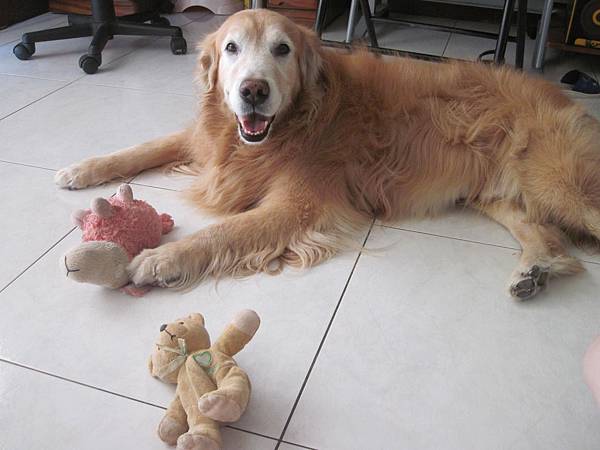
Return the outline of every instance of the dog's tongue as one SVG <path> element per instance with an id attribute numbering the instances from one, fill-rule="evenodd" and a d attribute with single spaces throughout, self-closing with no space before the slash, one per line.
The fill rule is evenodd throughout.
<path id="1" fill-rule="evenodd" d="M 261 134 L 265 131 L 267 127 L 269 122 L 265 118 L 255 114 L 254 114 L 243 117 L 241 121 L 242 126 L 245 132 L 249 134 Z"/>

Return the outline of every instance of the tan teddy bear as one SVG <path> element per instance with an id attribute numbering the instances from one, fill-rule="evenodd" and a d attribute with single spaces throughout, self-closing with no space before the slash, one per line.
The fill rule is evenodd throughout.
<path id="1" fill-rule="evenodd" d="M 239 368 L 233 358 L 252 338 L 259 326 L 260 320 L 255 311 L 245 310 L 238 313 L 213 345 L 205 328 L 204 317 L 200 314 L 192 314 L 169 324 L 163 324 L 160 328 L 160 334 L 154 351 L 150 358 L 149 367 L 151 374 L 165 382 L 177 384 L 175 399 L 172 401 L 158 427 L 158 436 L 165 442 L 171 445 L 177 445 L 177 450 L 217 450 L 221 448 L 221 439 L 219 422 L 232 422 L 238 420 L 245 410 L 248 403 L 251 389 L 247 374 Z"/>

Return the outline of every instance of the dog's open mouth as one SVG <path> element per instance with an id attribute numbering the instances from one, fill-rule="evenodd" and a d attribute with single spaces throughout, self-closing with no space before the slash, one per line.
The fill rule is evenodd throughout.
<path id="1" fill-rule="evenodd" d="M 238 123 L 239 131 L 244 140 L 256 143 L 262 141 L 267 135 L 274 117 L 267 117 L 256 113 L 252 113 L 238 118 Z"/>

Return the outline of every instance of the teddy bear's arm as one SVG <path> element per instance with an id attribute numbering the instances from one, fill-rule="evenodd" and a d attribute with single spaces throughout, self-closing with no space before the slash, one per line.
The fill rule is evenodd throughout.
<path id="1" fill-rule="evenodd" d="M 229 356 L 233 356 L 243 349 L 246 344 L 250 341 L 256 332 L 260 324 L 260 320 L 256 312 L 249 310 L 243 310 L 236 314 L 232 321 L 217 340 L 213 346 L 214 349 Z"/>

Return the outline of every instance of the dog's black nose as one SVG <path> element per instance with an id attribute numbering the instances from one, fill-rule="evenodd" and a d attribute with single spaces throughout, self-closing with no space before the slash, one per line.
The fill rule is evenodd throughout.
<path id="1" fill-rule="evenodd" d="M 160 327 L 160 332 L 164 331 L 167 327 L 167 324 L 162 324 Z"/>
<path id="2" fill-rule="evenodd" d="M 255 106 L 259 105 L 265 102 L 268 97 L 269 93 L 269 86 L 266 80 L 259 80 L 249 79 L 242 82 L 240 86 L 240 95 L 245 102 Z"/>

